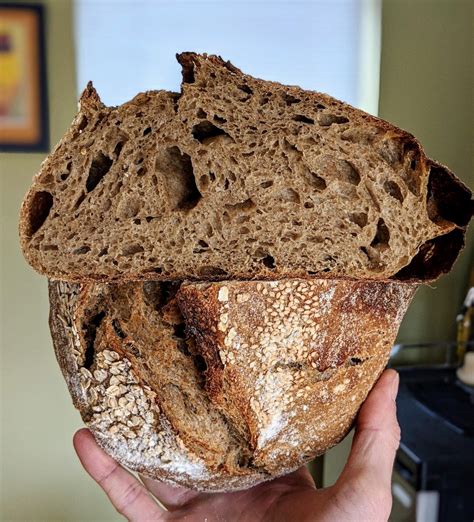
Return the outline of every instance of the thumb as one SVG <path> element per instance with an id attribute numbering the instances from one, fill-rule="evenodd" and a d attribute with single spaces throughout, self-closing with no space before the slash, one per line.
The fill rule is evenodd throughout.
<path id="1" fill-rule="evenodd" d="M 355 434 L 352 445 L 350 456 L 338 482 L 362 485 L 376 491 L 384 490 L 390 492 L 393 463 L 400 440 L 400 429 L 397 421 L 395 400 L 398 389 L 399 379 L 398 373 L 393 370 L 386 370 L 382 375 L 368 396 L 361 408 L 357 418 Z"/>

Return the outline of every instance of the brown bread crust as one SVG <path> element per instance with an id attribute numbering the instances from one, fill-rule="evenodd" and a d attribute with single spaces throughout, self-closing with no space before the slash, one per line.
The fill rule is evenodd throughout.
<path id="1" fill-rule="evenodd" d="M 90 83 L 82 95 L 79 112 L 70 129 L 43 164 L 22 206 L 20 228 L 21 244 L 27 260 L 37 271 L 57 279 L 117 281 L 143 279 L 279 279 L 293 277 L 350 277 L 372 279 L 432 280 L 450 269 L 464 243 L 464 232 L 474 210 L 470 191 L 447 168 L 427 158 L 419 142 L 407 132 L 323 94 L 253 78 L 219 57 L 186 53 L 177 56 L 183 68 L 182 94 L 159 91 L 147 92 L 118 107 L 105 107 Z"/>
<path id="2" fill-rule="evenodd" d="M 409 283 L 312 279 L 281 281 L 227 282 L 207 284 L 154 282 L 119 284 L 77 284 L 50 281 L 50 326 L 57 357 L 74 403 L 101 446 L 117 461 L 152 478 L 205 491 L 228 491 L 248 487 L 289 472 L 336 444 L 349 431 L 358 410 L 385 365 L 400 322 L 417 286 Z"/>

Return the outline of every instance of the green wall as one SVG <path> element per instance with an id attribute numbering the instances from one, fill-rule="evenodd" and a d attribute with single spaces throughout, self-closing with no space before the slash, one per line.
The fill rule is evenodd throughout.
<path id="1" fill-rule="evenodd" d="M 81 468 L 72 448 L 72 434 L 82 423 L 72 404 L 54 355 L 48 328 L 47 281 L 31 270 L 24 260 L 19 248 L 17 228 L 20 203 L 41 163 L 47 153 L 0 153 L 1 277 L 1 319 L 0 323 L 1 387 L 1 411 L 0 520 L 16 521 L 93 520 L 122 520 L 108 502 L 105 496 Z M 53 146 L 69 126 L 78 106 L 75 80 L 75 60 L 73 36 L 73 8 L 71 0 L 47 0 L 41 2 L 46 7 L 46 48 L 51 141 Z"/>
<path id="2" fill-rule="evenodd" d="M 473 50 L 472 24 L 474 3 L 466 0 L 383 0 L 381 73 L 379 115 L 412 133 L 419 138 L 429 156 L 448 166 L 473 190 L 474 184 L 473 145 L 474 141 L 473 124 L 473 88 L 474 84 L 472 56 Z M 441 341 L 452 340 L 455 333 L 455 317 L 466 294 L 470 268 L 473 264 L 474 231 L 472 225 L 468 235 L 467 246 L 450 274 L 436 282 L 419 290 L 400 330 L 399 342 Z"/>

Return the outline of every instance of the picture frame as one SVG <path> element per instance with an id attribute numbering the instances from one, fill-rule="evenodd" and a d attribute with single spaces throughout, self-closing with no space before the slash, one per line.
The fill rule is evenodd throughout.
<path id="1" fill-rule="evenodd" d="M 49 134 L 44 29 L 44 6 L 37 4 L 7 3 L 0 0 L 0 72 L 0 143 L 0 152 L 45 152 L 49 150 Z"/>

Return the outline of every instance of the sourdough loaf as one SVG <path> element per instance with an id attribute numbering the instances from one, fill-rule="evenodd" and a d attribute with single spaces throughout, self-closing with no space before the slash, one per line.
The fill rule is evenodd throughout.
<path id="1" fill-rule="evenodd" d="M 20 230 L 23 253 L 34 268 L 50 277 L 67 280 L 196 279 L 275 279 L 314 276 L 430 280 L 449 270 L 462 247 L 465 229 L 473 210 L 471 192 L 445 167 L 427 158 L 417 140 L 408 133 L 324 94 L 253 78 L 218 57 L 185 52 L 177 57 L 183 68 L 182 92 L 149 91 L 118 107 L 106 107 L 90 83 L 81 96 L 79 112 L 70 129 L 43 164 L 22 206 Z"/>
<path id="2" fill-rule="evenodd" d="M 136 282 L 117 284 L 50 282 L 50 325 L 56 354 L 74 403 L 100 445 L 117 461 L 150 477 L 200 490 L 217 491 L 241 489 L 287 473 L 336 444 L 348 431 L 363 400 L 385 366 L 397 329 L 417 285 L 406 283 L 323 279 L 205 283 Z"/>

